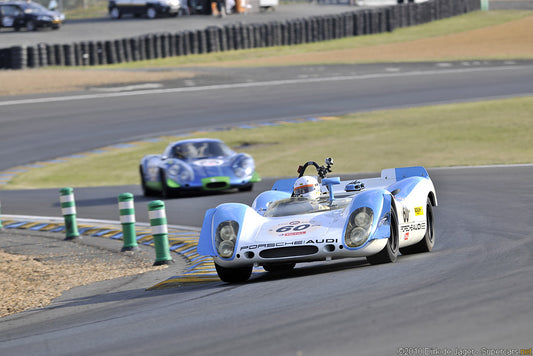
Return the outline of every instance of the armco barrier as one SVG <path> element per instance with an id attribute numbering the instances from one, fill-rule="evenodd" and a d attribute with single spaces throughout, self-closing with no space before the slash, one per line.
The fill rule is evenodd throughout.
<path id="1" fill-rule="evenodd" d="M 417 25 L 481 9 L 481 0 L 430 0 L 422 3 L 405 3 L 397 5 L 372 9 L 357 9 L 340 14 L 319 16 L 289 20 L 282 22 L 275 21 L 261 24 L 231 24 L 223 26 L 210 26 L 203 30 L 183 31 L 172 33 L 148 34 L 132 38 L 101 41 L 93 41 L 59 45 L 41 44 L 33 46 L 16 46 L 0 49 L 0 69 L 20 69 L 53 66 L 91 66 L 206 53 L 243 49 L 293 45 L 378 33 L 391 32 L 398 28 Z"/>

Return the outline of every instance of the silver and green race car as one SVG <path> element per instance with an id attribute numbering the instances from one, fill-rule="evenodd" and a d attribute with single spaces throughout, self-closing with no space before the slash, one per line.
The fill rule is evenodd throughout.
<path id="1" fill-rule="evenodd" d="M 164 198 L 169 197 L 176 193 L 186 191 L 212 191 L 236 188 L 241 191 L 252 191 L 253 184 L 261 180 L 260 176 L 256 173 L 254 159 L 246 153 L 236 153 L 220 140 L 203 138 L 201 139 L 190 139 L 176 142 L 169 144 L 161 155 L 152 154 L 144 156 L 140 162 L 140 172 L 142 189 L 145 196 L 160 195 Z"/>

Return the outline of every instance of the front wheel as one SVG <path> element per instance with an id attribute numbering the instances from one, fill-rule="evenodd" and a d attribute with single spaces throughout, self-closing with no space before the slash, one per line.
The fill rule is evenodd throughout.
<path id="1" fill-rule="evenodd" d="M 28 32 L 34 31 L 36 30 L 36 26 L 34 22 L 34 21 L 31 20 L 26 23 L 26 28 Z"/>
<path id="2" fill-rule="evenodd" d="M 219 277 L 222 281 L 229 283 L 240 283 L 244 282 L 249 279 L 251 275 L 253 266 L 249 266 L 236 268 L 229 268 L 223 267 L 215 263 L 216 270 Z"/>
<path id="3" fill-rule="evenodd" d="M 239 187 L 238 190 L 242 192 L 248 192 L 253 190 L 253 183 L 250 183 L 250 184 Z"/>
<path id="4" fill-rule="evenodd" d="M 161 194 L 163 198 L 170 198 L 172 194 L 172 190 L 167 184 L 166 174 L 164 170 L 162 168 L 160 171 L 160 178 L 162 190 L 161 188 Z"/>
<path id="5" fill-rule="evenodd" d="M 427 252 L 431 251 L 435 243 L 434 219 L 431 201 L 430 201 L 428 197 L 426 205 L 426 232 L 422 240 L 414 245 L 405 247 L 400 249 L 400 252 L 404 255 L 419 253 Z"/>
<path id="6" fill-rule="evenodd" d="M 294 269 L 294 268 L 296 264 L 294 263 L 284 263 L 280 264 L 264 264 L 263 267 L 267 272 L 286 272 L 291 270 Z"/>
<path id="7" fill-rule="evenodd" d="M 148 187 L 146 181 L 144 172 L 142 166 L 140 166 L 139 169 L 139 171 L 141 179 L 141 186 L 143 193 L 144 196 L 147 197 L 155 195 L 155 191 Z"/>
<path id="8" fill-rule="evenodd" d="M 369 263 L 374 265 L 377 264 L 391 263 L 396 261 L 398 256 L 399 248 L 398 220 L 395 209 L 391 209 L 390 213 L 391 217 L 390 226 L 390 237 L 388 238 L 386 246 L 378 253 L 371 256 L 367 256 L 367 260 Z"/>

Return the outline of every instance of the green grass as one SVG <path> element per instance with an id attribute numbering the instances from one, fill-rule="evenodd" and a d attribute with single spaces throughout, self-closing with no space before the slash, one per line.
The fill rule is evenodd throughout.
<path id="1" fill-rule="evenodd" d="M 373 112 L 347 115 L 331 120 L 226 131 L 200 132 L 190 137 L 213 137 L 221 139 L 239 152 L 245 151 L 255 158 L 258 172 L 263 176 L 293 176 L 298 165 L 310 159 L 321 163 L 327 156 L 335 159 L 334 173 L 377 172 L 384 168 L 417 165 L 429 167 L 445 166 L 525 163 L 532 163 L 533 143 L 530 136 L 533 131 L 533 97 L 500 100 Z M 161 152 L 168 143 L 182 138 L 168 137 L 160 142 L 153 143 L 143 142 L 127 149 L 113 149 L 105 154 L 95 154 L 85 158 L 70 160 L 66 163 L 52 164 L 17 175 L 5 188 L 12 189 L 121 185 L 139 183 L 138 164 L 142 155 Z"/>

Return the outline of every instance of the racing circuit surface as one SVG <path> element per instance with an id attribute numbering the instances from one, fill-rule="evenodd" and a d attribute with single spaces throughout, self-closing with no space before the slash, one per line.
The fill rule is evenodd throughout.
<path id="1" fill-rule="evenodd" d="M 141 283 L 94 285 L 74 289 L 46 308 L 5 317 L 0 324 L 0 354 L 79 355 L 121 355 L 142 354 L 165 355 L 373 355 L 444 354 L 490 354 L 491 350 L 527 350 L 532 347 L 533 242 L 531 232 L 533 169 L 531 165 L 503 167 L 441 168 L 428 170 L 436 186 L 439 205 L 435 210 L 437 240 L 433 253 L 402 257 L 394 264 L 370 266 L 362 259 L 299 265 L 291 274 L 255 274 L 247 284 L 230 285 L 220 282 L 186 285 L 166 290 L 145 292 L 149 286 Z M 165 83 L 163 89 L 105 97 L 92 92 L 47 96 L 40 101 L 33 96 L 0 100 L 0 169 L 88 150 L 141 137 L 157 136 L 170 127 L 177 132 L 207 127 L 398 107 L 533 94 L 533 68 L 531 63 L 486 62 L 480 63 L 419 64 L 281 68 L 278 78 L 265 75 L 266 69 L 248 70 L 234 77 L 232 73 L 207 73 L 193 88 L 180 82 Z M 266 179 L 251 193 L 223 194 L 166 200 L 169 224 L 199 225 L 206 209 L 226 200 L 250 203 L 257 192 L 270 187 L 272 180 Z M 126 190 L 136 194 L 139 221 L 147 221 L 146 205 L 137 186 L 75 189 L 79 217 L 110 219 L 116 213 L 116 196 Z M 59 216 L 57 189 L 25 191 L 0 191 L 2 213 Z M 209 94 L 209 105 L 205 104 L 206 90 Z"/>

